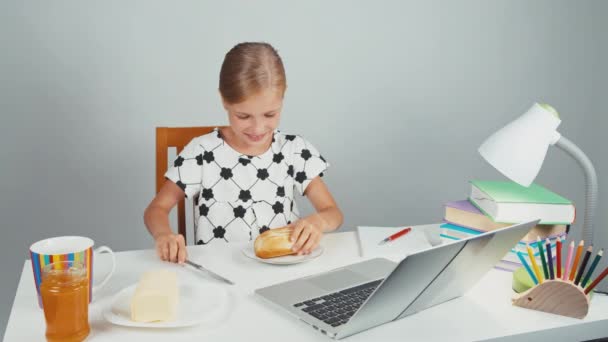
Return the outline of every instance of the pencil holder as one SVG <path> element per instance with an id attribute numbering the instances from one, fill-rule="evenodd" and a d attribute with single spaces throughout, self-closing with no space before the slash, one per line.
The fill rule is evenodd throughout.
<path id="1" fill-rule="evenodd" d="M 589 296 L 585 294 L 582 288 L 569 281 L 565 281 L 560 279 L 546 280 L 541 284 L 536 285 L 528 290 L 522 293 L 514 295 L 512 299 L 513 305 L 529 309 L 541 311 L 566 316 L 581 319 L 587 315 L 589 308 Z"/>

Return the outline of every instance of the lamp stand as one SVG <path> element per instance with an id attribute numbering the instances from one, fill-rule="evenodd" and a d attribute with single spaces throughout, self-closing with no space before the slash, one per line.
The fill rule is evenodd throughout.
<path id="1" fill-rule="evenodd" d="M 561 136 L 557 141 L 555 145 L 567 153 L 580 164 L 584 172 L 586 184 L 586 195 L 584 219 L 582 230 L 582 239 L 589 244 L 593 242 L 593 218 L 597 204 L 598 190 L 598 182 L 595 170 L 590 160 L 581 149 L 565 137 Z"/>

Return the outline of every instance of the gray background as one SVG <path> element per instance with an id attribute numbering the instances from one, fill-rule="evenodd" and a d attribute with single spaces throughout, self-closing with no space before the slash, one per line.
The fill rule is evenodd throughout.
<path id="1" fill-rule="evenodd" d="M 333 164 L 325 179 L 347 217 L 342 230 L 351 230 L 357 225 L 398 225 L 437 222 L 442 218 L 442 203 L 466 197 L 470 178 L 504 179 L 475 152 L 480 143 L 491 133 L 529 108 L 536 100 L 552 104 L 562 115 L 561 133 L 579 145 L 596 164 L 601 188 L 596 228 L 597 243 L 607 248 L 608 192 L 605 180 L 608 173 L 605 100 L 608 75 L 607 1 L 360 1 L 255 2 L 151 1 L 15 1 L 0 1 L 0 160 L 0 226 L 0 332 L 2 336 L 29 244 L 45 237 L 68 234 L 85 235 L 118 251 L 153 247 L 142 223 L 142 212 L 154 194 L 154 127 L 159 126 L 219 125 L 227 122 L 217 91 L 219 68 L 224 55 L 237 42 L 262 40 L 272 43 L 284 58 L 289 86 L 286 96 L 281 130 L 305 135 Z M 584 179 L 575 161 L 552 148 L 536 181 L 575 201 L 582 217 Z"/>

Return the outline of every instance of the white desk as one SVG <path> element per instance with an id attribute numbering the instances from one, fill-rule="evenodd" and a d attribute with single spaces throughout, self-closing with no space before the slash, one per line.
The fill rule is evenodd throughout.
<path id="1" fill-rule="evenodd" d="M 364 260 L 359 256 L 355 232 L 327 234 L 322 243 L 326 250 L 322 256 L 308 263 L 289 266 L 277 266 L 265 264 L 246 258 L 236 246 L 189 246 L 190 258 L 216 271 L 221 269 L 224 276 L 236 282 L 235 286 L 224 285 L 229 289 L 229 303 L 225 318 L 216 326 L 198 326 L 182 329 L 155 329 L 127 328 L 113 325 L 105 321 L 101 313 L 103 308 L 117 291 L 136 282 L 142 271 L 162 267 L 174 267 L 182 277 L 190 277 L 195 281 L 215 281 L 190 269 L 161 262 L 152 250 L 120 252 L 116 254 L 117 262 L 116 272 L 106 287 L 100 291 L 90 307 L 91 333 L 86 341 L 195 341 L 326 341 L 331 340 L 302 322 L 272 307 L 253 294 L 253 289 Z M 537 342 L 553 334 L 552 341 L 582 340 L 608 336 L 608 296 L 596 294 L 592 300 L 589 314 L 583 321 L 514 307 L 510 304 L 511 290 L 511 274 L 493 269 L 464 296 L 397 321 L 348 337 L 346 341 L 461 341 L 484 340 L 496 338 L 521 341 L 532 338 Z M 42 310 L 38 308 L 30 261 L 26 260 L 5 334 L 5 341 L 43 341 L 45 326 Z M 109 265 L 107 255 L 101 255 L 96 260 L 96 273 Z M 553 328 L 571 326 L 556 337 Z"/>

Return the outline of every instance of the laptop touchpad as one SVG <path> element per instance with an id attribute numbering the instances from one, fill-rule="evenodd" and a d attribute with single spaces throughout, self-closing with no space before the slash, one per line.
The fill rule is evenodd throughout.
<path id="1" fill-rule="evenodd" d="M 330 291 L 336 290 L 349 287 L 355 286 L 365 282 L 369 280 L 367 277 L 351 271 L 347 269 L 344 269 L 307 279 L 309 282 L 325 290 Z"/>

